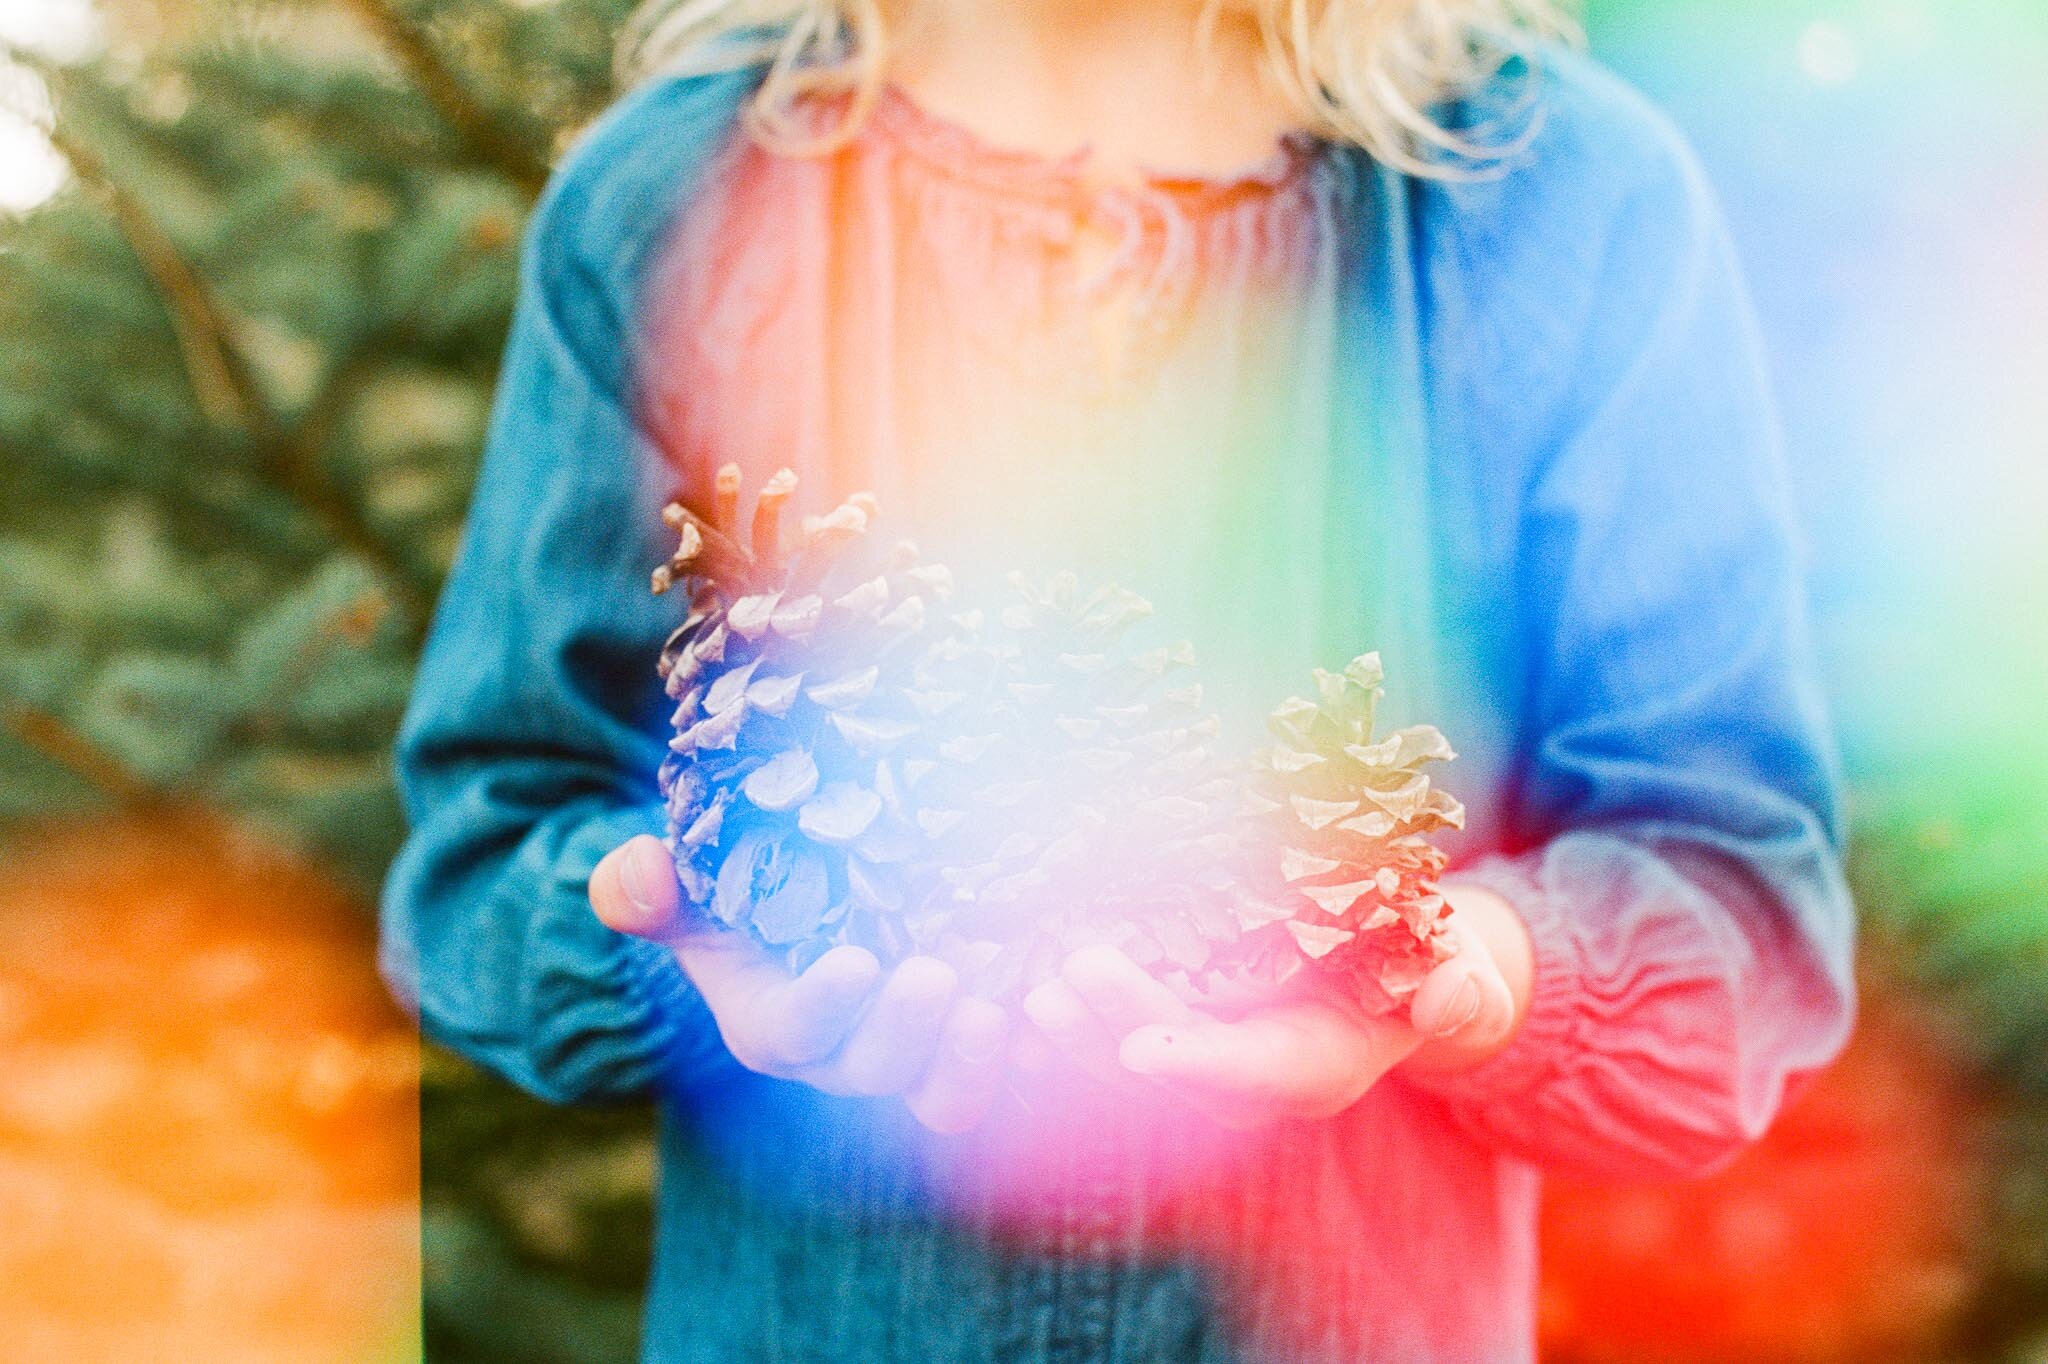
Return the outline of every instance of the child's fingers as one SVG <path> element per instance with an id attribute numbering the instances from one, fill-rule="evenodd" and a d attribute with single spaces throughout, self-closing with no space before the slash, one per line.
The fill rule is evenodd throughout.
<path id="1" fill-rule="evenodd" d="M 1052 1063 L 1054 1055 L 1050 1044 L 1044 1036 L 1033 1027 L 1012 1030 L 1010 1045 L 1010 1064 L 1019 1070 L 1028 1073 L 1044 1072 Z"/>
<path id="2" fill-rule="evenodd" d="M 834 948 L 794 980 L 743 933 L 720 930 L 694 934 L 675 943 L 678 959 L 711 1012 L 732 1055 L 747 1067 L 765 1073 L 781 1073 L 816 1061 L 836 1048 L 881 974 L 874 955 L 856 947 Z"/>
<path id="3" fill-rule="evenodd" d="M 710 1011 L 731 1054 L 748 1068 L 764 1072 L 773 1071 L 779 1062 L 766 1050 L 761 1003 L 778 987 L 790 981 L 787 971 L 770 959 L 746 934 L 713 927 L 674 941 L 673 947 L 677 960 Z"/>
<path id="4" fill-rule="evenodd" d="M 1268 1099 L 1292 1089 L 1300 1060 L 1296 1052 L 1300 1040 L 1288 1031 L 1258 1018 L 1232 1023 L 1203 1022 L 1185 1026 L 1151 1025 L 1139 1028 L 1123 1039 L 1118 1058 L 1127 1071 L 1171 1085 L 1248 1099 Z"/>
<path id="5" fill-rule="evenodd" d="M 658 839 L 644 835 L 628 841 L 605 856 L 592 871 L 588 890 L 594 911 L 605 924 L 616 931 L 640 937 L 659 938 L 674 929 L 680 910 L 680 888 L 667 850 Z"/>
<path id="6" fill-rule="evenodd" d="M 678 939 L 672 944 L 680 965 L 721 1026 L 750 1019 L 759 996 L 790 979 L 788 973 L 744 933 L 713 926 Z"/>
<path id="7" fill-rule="evenodd" d="M 967 1130 L 979 1122 L 997 1097 L 1002 1081 L 1009 1023 L 1003 1009 L 983 999 L 960 999 L 940 1030 L 938 1045 L 926 1075 L 910 1091 L 905 1101 L 916 1120 L 935 1132 L 954 1133 Z"/>
<path id="8" fill-rule="evenodd" d="M 1056 977 L 1035 987 L 1022 1001 L 1022 1010 L 1029 1021 L 1059 1053 L 1066 1055 L 1084 1070 L 1100 1079 L 1117 1078 L 1116 1042 L 1080 995 L 1062 979 Z"/>
<path id="9" fill-rule="evenodd" d="M 747 1005 L 751 1017 L 747 1030 L 763 1058 L 772 1066 L 792 1069 L 817 1063 L 840 1046 L 880 980 L 881 968 L 873 954 L 859 947 L 843 946 L 829 950 L 794 980 L 784 977 L 760 990 Z"/>
<path id="10" fill-rule="evenodd" d="M 1135 1029 L 1150 1025 L 1187 1023 L 1198 1017 L 1193 1009 L 1114 946 L 1097 946 L 1080 949 L 1068 957 L 1062 967 L 1062 978 L 1089 1007 L 1114 1039 L 1121 1039 Z"/>
<path id="11" fill-rule="evenodd" d="M 1126 1069 L 1166 1086 L 1230 1126 L 1247 1126 L 1281 1117 L 1323 1118 L 1347 1108 L 1419 1044 L 1411 1030 L 1368 1027 L 1336 1010 L 1307 1006 L 1274 1010 L 1231 1023 L 1201 1021 L 1186 1027 L 1155 1026 L 1139 1029 L 1124 1040 L 1119 1056 Z"/>
<path id="12" fill-rule="evenodd" d="M 1257 1056 L 1246 1052 L 1235 1025 L 1216 1025 L 1218 1031 L 1157 1028 L 1138 1029 L 1125 1039 L 1119 1055 L 1129 1072 L 1144 1076 L 1224 1128 L 1251 1130 L 1288 1115 L 1300 1101 L 1284 1088 L 1284 1077 L 1272 1072 L 1259 1073 Z"/>
<path id="13" fill-rule="evenodd" d="M 939 1034 L 957 996 L 958 978 L 952 967 L 932 957 L 913 957 L 896 966 L 875 996 L 873 1003 L 847 1037 L 833 1066 L 836 1080 L 852 1093 L 874 1095 L 903 1093 L 925 1072 L 939 1043 Z"/>

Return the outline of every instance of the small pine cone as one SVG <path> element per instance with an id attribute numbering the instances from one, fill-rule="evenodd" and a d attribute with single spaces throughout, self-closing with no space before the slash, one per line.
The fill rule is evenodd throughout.
<path id="1" fill-rule="evenodd" d="M 1462 804 L 1430 783 L 1428 765 L 1455 757 L 1439 730 L 1427 725 L 1407 727 L 1375 740 L 1372 729 L 1383 677 L 1379 655 L 1366 653 L 1337 674 L 1316 669 L 1317 699 L 1293 698 L 1272 712 L 1268 723 L 1276 742 L 1257 757 L 1246 793 L 1246 809 L 1264 865 L 1248 880 L 1248 899 L 1269 906 L 1303 958 L 1354 980 L 1360 1002 L 1378 1013 L 1402 1007 L 1427 974 L 1450 950 L 1443 931 L 1448 909 L 1435 883 L 1447 860 L 1426 836 L 1437 829 L 1463 827 Z"/>

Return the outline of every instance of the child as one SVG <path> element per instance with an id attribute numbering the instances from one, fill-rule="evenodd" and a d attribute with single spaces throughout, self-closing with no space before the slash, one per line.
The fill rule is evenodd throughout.
<path id="1" fill-rule="evenodd" d="M 1684 1173 L 1714 1168 L 1763 1130 L 1789 1086 L 1833 1056 L 1849 1026 L 1851 929 L 1827 741 L 1812 676 L 1777 438 L 1731 249 L 1693 159 L 1659 116 L 1568 47 L 1534 0 L 719 3 L 651 9 L 637 30 L 651 73 L 570 155 L 537 211 L 486 464 L 398 751 L 414 832 L 385 896 L 387 967 L 432 1037 L 561 1102 L 658 1092 L 665 1160 L 645 1348 L 648 1359 L 1514 1360 L 1531 1358 L 1537 1172 Z M 682 906 L 652 786 L 667 714 L 651 666 L 674 615 L 644 592 L 667 495 L 700 496 L 726 460 L 759 479 L 789 464 L 818 506 L 870 487 L 937 558 L 977 572 L 1064 567 L 1140 589 L 1196 646 L 1238 733 L 1317 665 L 1383 650 L 1396 714 L 1450 733 L 1470 822 L 1446 886 L 1459 946 L 1392 1021 L 1349 1008 L 1341 975 L 1310 996 L 1228 1020 L 1195 1013 L 1113 949 L 1080 952 L 1013 1013 L 967 995 L 947 966 L 836 948 L 795 978 Z M 1016 1102 L 1022 1092 L 1076 1096 L 1060 1120 Z M 1031 1152 L 1029 1216 L 1014 1196 L 1021 1151 Z"/>

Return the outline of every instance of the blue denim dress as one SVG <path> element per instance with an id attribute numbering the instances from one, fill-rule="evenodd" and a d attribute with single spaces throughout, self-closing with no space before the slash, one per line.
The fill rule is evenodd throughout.
<path id="1" fill-rule="evenodd" d="M 1456 738 L 1470 831 L 1450 846 L 1458 875 L 1503 893 L 1530 927 L 1537 975 L 1525 1026 L 1501 1055 L 1459 1075 L 1392 1076 L 1338 1118 L 1277 1128 L 1190 1198 L 1152 1178 L 1176 1150 L 1119 1150 L 1113 1122 L 1066 1155 L 1047 1217 L 1020 1233 L 978 1198 L 977 1147 L 919 1133 L 895 1103 L 829 1098 L 739 1069 L 670 953 L 608 932 L 588 910 L 587 875 L 606 850 L 662 824 L 653 786 L 668 710 L 651 666 L 673 609 L 645 593 L 646 568 L 667 551 L 656 515 L 673 477 L 632 414 L 648 270 L 760 72 L 661 80 L 619 103 L 566 158 L 533 219 L 489 445 L 461 553 L 438 610 L 396 760 L 414 830 L 384 895 L 384 968 L 430 1035 L 547 1099 L 576 1102 L 655 1094 L 664 1116 L 657 1248 L 643 1349 L 650 1360 L 1529 1360 L 1534 1352 L 1535 1210 L 1543 1170 L 1672 1175 L 1714 1169 L 1762 1132 L 1789 1089 L 1835 1055 L 1851 1023 L 1853 914 L 1842 880 L 1835 770 L 1803 617 L 1800 556 L 1758 343 L 1720 213 L 1683 141 L 1638 97 L 1582 56 L 1542 53 L 1539 129 L 1506 173 L 1471 181 L 1417 181 L 1347 150 L 1328 499 L 1367 646 L 1388 658 L 1391 722 L 1432 721 Z M 1512 112 L 1507 82 L 1450 112 L 1473 126 Z"/>

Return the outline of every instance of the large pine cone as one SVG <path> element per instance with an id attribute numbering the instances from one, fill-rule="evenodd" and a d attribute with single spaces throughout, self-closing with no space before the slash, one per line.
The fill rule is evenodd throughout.
<path id="1" fill-rule="evenodd" d="M 1405 838 L 1447 807 L 1429 793 L 1412 812 L 1397 782 L 1430 755 L 1399 736 L 1369 761 L 1336 747 L 1313 772 L 1310 741 L 1360 744 L 1350 709 L 1313 723 L 1285 707 L 1275 718 L 1303 731 L 1250 776 L 1210 752 L 1220 722 L 1203 710 L 1189 645 L 1133 650 L 1123 638 L 1151 609 L 1139 596 L 1110 586 L 1084 592 L 1070 574 L 1040 584 L 1015 576 L 999 609 L 952 609 L 952 576 L 904 542 L 884 550 L 870 540 L 874 501 L 858 495 L 823 517 L 807 517 L 786 544 L 781 515 L 797 484 L 787 470 L 768 481 L 742 532 L 738 468 L 726 467 L 707 513 L 672 504 L 664 516 L 681 537 L 676 555 L 653 575 L 657 593 L 687 582 L 692 607 L 660 658 L 677 730 L 661 774 L 679 880 L 702 913 L 783 953 L 794 970 L 840 942 L 864 945 L 886 961 L 926 952 L 951 962 L 978 993 L 1000 998 L 1045 977 L 1075 947 L 1109 942 L 1198 998 L 1225 982 L 1261 989 L 1346 942 L 1350 961 L 1387 939 L 1375 910 L 1391 905 L 1409 932 L 1391 947 L 1386 1003 L 1399 997 L 1442 906 L 1428 895 L 1436 850 Z M 1396 803 L 1386 834 L 1285 824 L 1294 799 L 1323 800 L 1344 775 Z M 1348 905 L 1325 862 L 1373 885 Z"/>

